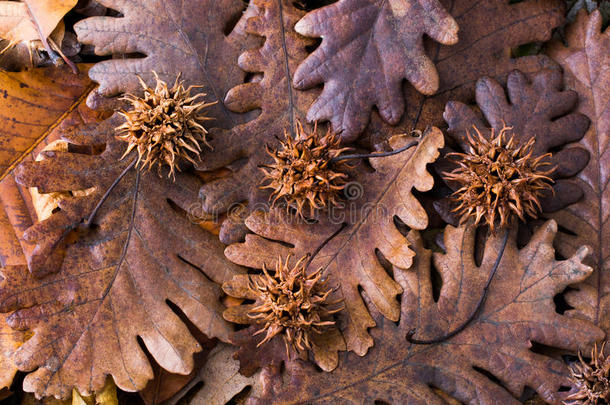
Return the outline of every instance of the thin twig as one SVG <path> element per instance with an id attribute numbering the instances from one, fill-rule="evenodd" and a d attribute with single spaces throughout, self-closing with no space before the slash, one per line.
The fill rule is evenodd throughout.
<path id="1" fill-rule="evenodd" d="M 48 40 L 50 44 L 61 57 L 68 66 L 70 67 L 74 74 L 78 74 L 79 72 L 78 67 L 63 53 L 58 45 L 54 42 L 52 38 L 49 37 Z"/>
<path id="2" fill-rule="evenodd" d="M 117 186 L 120 181 L 134 166 L 136 164 L 137 158 L 134 158 L 133 160 L 114 181 L 107 190 L 91 213 L 85 225 L 87 227 L 91 227 L 94 219 L 98 211 L 109 196 L 113 189 Z"/>
<path id="3" fill-rule="evenodd" d="M 490 284 L 496 272 L 505 250 L 507 244 L 509 233 L 509 229 L 507 229 L 504 234 L 500 250 L 489 277 L 483 291 L 483 293 L 474 311 L 468 319 L 464 323 L 454 330 L 438 338 L 427 340 L 414 339 L 413 336 L 416 332 L 416 329 L 413 329 L 408 332 L 406 340 L 412 344 L 427 345 L 441 343 L 451 338 L 464 330 L 479 314 L 485 302 Z"/>
<path id="4" fill-rule="evenodd" d="M 310 257 L 308 260 L 305 265 L 305 269 L 307 269 L 317 254 L 335 237 L 342 231 L 344 230 L 347 225 L 346 223 L 343 223 L 342 226 L 331 235 L 327 238 L 315 249 L 313 253 L 311 253 Z"/>
<path id="5" fill-rule="evenodd" d="M 364 154 L 359 154 L 345 155 L 334 157 L 329 161 L 334 162 L 345 160 L 354 159 L 373 158 L 390 156 L 398 154 L 411 148 L 420 142 L 416 140 L 412 141 L 403 147 L 392 151 L 380 153 Z"/>

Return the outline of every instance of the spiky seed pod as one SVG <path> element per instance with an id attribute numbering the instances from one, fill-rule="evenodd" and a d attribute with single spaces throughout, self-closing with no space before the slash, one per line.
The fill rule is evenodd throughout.
<path id="1" fill-rule="evenodd" d="M 539 199 L 544 191 L 551 188 L 552 180 L 549 176 L 555 168 L 544 170 L 544 166 L 551 166 L 547 159 L 552 155 L 546 154 L 537 157 L 533 156 L 534 137 L 522 145 L 516 145 L 513 135 L 506 143 L 505 138 L 513 128 L 505 126 L 497 135 L 491 130 L 491 139 L 488 139 L 474 126 L 475 136 L 468 134 L 469 153 L 451 153 L 447 155 L 459 165 L 452 173 L 443 173 L 445 180 L 457 182 L 461 186 L 451 197 L 459 204 L 453 211 L 461 215 L 461 222 L 465 222 L 470 218 L 475 218 L 475 226 L 483 219 L 493 232 L 497 223 L 502 227 L 506 226 L 514 214 L 524 221 L 526 216 L 535 218 L 541 208 Z"/>
<path id="2" fill-rule="evenodd" d="M 333 158 L 350 149 L 340 147 L 340 139 L 330 130 L 323 136 L 318 135 L 315 127 L 312 133 L 306 133 L 301 124 L 297 122 L 297 131 L 295 140 L 286 131 L 284 140 L 276 151 L 267 147 L 267 152 L 272 158 L 274 162 L 261 168 L 265 176 L 261 188 L 273 190 L 270 198 L 272 207 L 280 203 L 286 204 L 286 208 L 294 208 L 299 217 L 304 217 L 306 208 L 310 217 L 314 215 L 314 210 L 336 205 L 341 197 L 341 193 L 345 186 L 348 175 L 344 172 L 348 166 L 344 161 L 332 162 Z"/>
<path id="3" fill-rule="evenodd" d="M 312 334 L 322 334 L 331 326 L 335 325 L 331 315 L 340 311 L 342 307 L 331 308 L 340 302 L 329 302 L 329 296 L 333 289 L 326 287 L 326 283 L 322 278 L 322 268 L 308 275 L 306 271 L 308 256 L 304 256 L 293 265 L 290 265 L 290 255 L 284 260 L 278 259 L 273 275 L 263 266 L 263 276 L 249 286 L 251 293 L 257 297 L 255 306 L 248 312 L 248 316 L 254 324 L 263 325 L 255 334 L 265 333 L 265 338 L 257 345 L 260 346 L 281 333 L 286 346 L 287 354 L 292 349 L 301 352 L 311 349 L 311 342 Z"/>
<path id="4" fill-rule="evenodd" d="M 160 175 L 162 166 L 168 166 L 170 170 L 168 176 L 174 178 L 175 169 L 180 170 L 179 165 L 181 158 L 194 164 L 196 159 L 200 159 L 201 144 L 211 147 L 206 141 L 207 130 L 202 124 L 210 118 L 201 113 L 203 109 L 214 104 L 203 101 L 198 101 L 207 95 L 202 93 L 191 96 L 191 90 L 202 86 L 190 86 L 185 90 L 179 74 L 171 88 L 153 71 L 156 81 L 155 88 L 150 87 L 138 76 L 140 83 L 144 90 L 143 98 L 128 93 L 122 98 L 130 102 L 132 109 L 118 112 L 126 119 L 124 123 L 115 129 L 119 138 L 129 144 L 122 158 L 128 155 L 133 149 L 137 149 L 138 155 L 137 165 L 141 168 L 150 168 L 156 164 Z"/>
<path id="5" fill-rule="evenodd" d="M 570 371 L 573 382 L 578 391 L 567 397 L 567 400 L 573 402 L 564 402 L 568 404 L 598 405 L 610 403 L 610 355 L 605 357 L 604 353 L 606 341 L 598 351 L 597 342 L 591 352 L 591 359 L 589 363 L 583 360 L 581 353 L 578 353 L 579 363 L 574 364 Z"/>

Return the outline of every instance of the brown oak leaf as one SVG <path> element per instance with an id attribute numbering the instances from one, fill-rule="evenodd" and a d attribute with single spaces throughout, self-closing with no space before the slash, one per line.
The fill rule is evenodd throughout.
<path id="1" fill-rule="evenodd" d="M 480 77 L 488 76 L 504 84 L 508 73 L 517 69 L 527 74 L 547 68 L 557 68 L 556 64 L 546 55 L 534 55 L 515 58 L 511 57 L 511 48 L 538 41 L 547 41 L 551 36 L 552 30 L 564 22 L 565 3 L 560 0 L 526 0 L 517 2 L 506 0 L 473 1 L 469 0 L 440 0 L 444 7 L 453 16 L 460 28 L 458 43 L 449 47 L 431 41 L 426 42 L 428 52 L 439 74 L 440 82 L 438 91 L 432 96 L 422 95 L 411 86 L 404 87 L 404 98 L 408 101 L 405 112 L 397 127 L 391 127 L 374 111 L 371 117 L 371 121 L 364 136 L 376 139 L 383 137 L 388 133 L 405 132 L 433 125 L 443 126 L 442 113 L 448 100 L 471 102 L 474 98 L 475 84 Z"/>
<path id="2" fill-rule="evenodd" d="M 476 90 L 477 105 L 485 120 L 472 108 L 463 103 L 451 101 L 447 105 L 443 116 L 449 126 L 447 134 L 456 141 L 463 150 L 467 151 L 467 133 L 474 134 L 473 126 L 489 138 L 489 128 L 494 128 L 497 134 L 504 126 L 512 127 L 510 133 L 516 143 L 522 145 L 530 139 L 534 137 L 533 156 L 540 156 L 551 151 L 550 164 L 556 169 L 549 175 L 554 179 L 553 190 L 545 191 L 541 203 L 544 212 L 552 212 L 577 201 L 582 197 L 582 191 L 580 187 L 566 178 L 573 176 L 585 167 L 589 159 L 589 153 L 585 148 L 568 146 L 569 143 L 577 141 L 583 137 L 589 125 L 589 119 L 584 115 L 573 111 L 579 99 L 577 93 L 571 90 L 563 90 L 562 75 L 558 70 L 546 70 L 529 77 L 519 71 L 511 72 L 508 77 L 506 94 L 501 84 L 490 78 L 483 78 L 477 81 Z"/>
<path id="3" fill-rule="evenodd" d="M 567 313 L 581 318 L 590 320 L 598 325 L 608 333 L 610 332 L 610 289 L 610 189 L 608 185 L 610 174 L 610 33 L 608 29 L 602 32 L 602 17 L 598 10 L 588 16 L 585 11 L 581 11 L 574 22 L 567 30 L 567 47 L 556 41 L 550 46 L 549 53 L 564 69 L 564 81 L 566 88 L 576 90 L 580 96 L 578 111 L 591 118 L 592 124 L 579 145 L 589 151 L 591 159 L 588 165 L 575 179 L 578 185 L 583 191 L 584 197 L 581 201 L 562 210 L 553 215 L 561 227 L 556 243 L 558 251 L 565 257 L 572 254 L 578 246 L 585 244 L 592 247 L 594 253 L 585 262 L 594 268 L 595 272 L 585 283 L 578 286 L 578 291 L 568 292 L 566 298 L 569 304 L 576 308 Z"/>
<path id="4" fill-rule="evenodd" d="M 86 76 L 89 65 L 79 65 L 81 73 L 77 75 L 72 74 L 68 67 L 52 68 L 43 68 L 20 72 L 0 72 L 0 179 L 3 178 L 64 120 L 78 109 L 94 85 Z"/>
<path id="5" fill-rule="evenodd" d="M 248 377 L 243 376 L 239 371 L 239 363 L 233 358 L 237 348 L 227 344 L 219 343 L 209 354 L 208 359 L 198 373 L 195 379 L 179 393 L 164 404 L 167 405 L 173 405 L 182 404 L 186 402 L 184 398 L 187 393 L 192 390 L 199 383 L 203 382 L 203 387 L 196 392 L 188 402 L 189 404 L 224 405 L 228 403 L 235 403 L 240 404 L 244 403 L 235 400 L 246 392 L 250 395 L 259 395 L 260 387 L 258 384 L 259 374 Z"/>
<path id="6" fill-rule="evenodd" d="M 89 72 L 90 77 L 101 85 L 88 98 L 88 103 L 93 109 L 109 106 L 108 100 L 103 99 L 125 93 L 140 94 L 142 90 L 136 75 L 141 76 L 149 85 L 155 83 L 152 71 L 156 71 L 162 80 L 172 84 L 177 74 L 181 73 L 186 87 L 193 85 L 203 85 L 201 91 L 207 94 L 209 101 L 220 101 L 210 111 L 215 120 L 214 124 L 222 128 L 231 127 L 248 118 L 230 112 L 222 102 L 224 95 L 230 88 L 243 81 L 245 74 L 234 66 L 240 52 L 251 44 L 241 29 L 235 29 L 227 36 L 224 31 L 231 28 L 231 23 L 243 13 L 244 3 L 239 0 L 211 0 L 197 1 L 165 0 L 99 0 L 100 4 L 121 13 L 123 17 L 91 17 L 78 22 L 74 28 L 81 43 L 94 45 L 97 55 L 125 55 L 125 58 L 108 60 L 97 63 Z"/>
<path id="7" fill-rule="evenodd" d="M 226 212 L 235 204 L 247 201 L 250 207 L 267 202 L 269 192 L 258 188 L 264 177 L 258 166 L 272 161 L 265 148 L 265 144 L 272 148 L 279 144 L 277 138 L 283 139 L 286 131 L 295 137 L 297 121 L 305 122 L 305 110 L 314 99 L 315 92 L 294 91 L 291 86 L 292 75 L 298 64 L 307 54 L 306 46 L 312 43 L 295 32 L 293 26 L 305 13 L 287 0 L 257 0 L 250 3 L 251 17 L 247 19 L 246 28 L 249 33 L 266 38 L 262 46 L 242 53 L 238 61 L 239 67 L 250 73 L 263 72 L 261 79 L 238 85 L 229 91 L 224 102 L 230 110 L 243 113 L 259 108 L 262 112 L 256 119 L 226 131 L 213 133 L 212 145 L 217 153 L 207 153 L 199 167 L 204 170 L 211 170 L 229 166 L 232 172 L 229 176 L 206 184 L 202 187 L 203 209 L 210 213 Z M 226 222 L 220 235 L 221 240 L 226 243 L 236 242 L 243 232 L 239 231 L 239 225 L 230 228 Z"/>
<path id="8" fill-rule="evenodd" d="M 0 311 L 15 311 L 8 318 L 9 325 L 17 329 L 29 328 L 34 336 L 16 352 L 14 358 L 19 369 L 32 372 L 24 380 L 24 390 L 42 396 L 67 397 L 74 386 L 85 395 L 102 387 L 107 375 L 111 374 L 118 387 L 126 391 L 140 391 L 152 377 L 152 368 L 137 341 L 138 336 L 157 363 L 170 372 L 188 374 L 193 368 L 193 354 L 202 348 L 167 302 L 171 302 L 198 328 L 208 336 L 227 340 L 232 327 L 222 320 L 219 284 L 242 271 L 224 259 L 222 245 L 214 236 L 188 220 L 186 213 L 197 201 L 201 182 L 194 174 L 180 173 L 174 183 L 151 172 L 129 169 L 133 154 L 120 161 L 125 145 L 114 137 L 113 129 L 117 124 L 117 115 L 97 126 L 93 125 L 63 135 L 73 149 L 67 152 L 47 151 L 42 161 L 23 163 L 16 171 L 17 181 L 42 193 L 92 189 L 88 194 L 64 198 L 51 216 L 28 229 L 24 237 L 37 245 L 29 264 L 32 272 L 20 265 L 2 269 L 4 278 L 0 290 Z M 71 229 L 80 234 L 71 239 Z M 36 275 L 48 275 L 40 280 Z"/>
<path id="9" fill-rule="evenodd" d="M 562 361 L 541 353 L 532 347 L 536 344 L 573 351 L 604 336 L 602 331 L 589 322 L 568 317 L 556 312 L 553 297 L 568 285 L 581 281 L 593 270 L 581 262 L 590 250 L 583 246 L 568 260 L 556 261 L 552 245 L 557 229 L 556 222 L 549 221 L 537 231 L 527 246 L 519 250 L 516 245 L 516 229 L 505 235 L 498 233 L 486 240 L 482 261 L 478 265 L 474 258 L 476 229 L 468 224 L 459 228 L 447 227 L 444 234 L 446 253 L 433 253 L 424 247 L 422 237 L 415 231 L 410 231 L 407 238 L 416 253 L 413 267 L 407 269 L 393 268 L 394 277 L 403 289 L 400 322 L 396 324 L 376 314 L 378 327 L 371 331 L 376 343 L 364 359 L 349 353 L 342 354 L 339 367 L 331 373 L 318 372 L 306 365 L 291 366 L 292 375 L 284 377 L 285 385 L 274 375 L 267 374 L 261 384 L 268 388 L 258 403 L 340 403 L 344 404 L 373 403 L 444 404 L 446 395 L 466 404 L 516 404 L 525 387 L 530 387 L 549 403 L 558 404 L 571 392 L 563 392 L 562 386 L 570 386 L 568 368 Z M 445 341 L 432 344 L 409 344 L 405 338 L 413 328 L 417 339 L 434 339 L 463 324 L 475 310 L 504 243 L 505 247 L 481 310 L 462 331 Z M 437 300 L 431 278 L 431 263 L 440 274 L 442 284 Z M 445 395 L 440 396 L 434 391 L 440 389 Z"/>
<path id="10" fill-rule="evenodd" d="M 458 39 L 458 24 L 437 0 L 416 1 L 412 0 L 341 0 L 336 3 L 310 12 L 296 24 L 295 31 L 309 37 L 322 37 L 321 45 L 296 69 L 293 81 L 296 88 L 305 89 L 324 82 L 324 90 L 309 110 L 307 118 L 312 121 L 330 120 L 334 131 L 340 134 L 345 141 L 354 140 L 366 126 L 373 106 L 377 106 L 380 115 L 391 124 L 398 124 L 404 110 L 404 100 L 401 92 L 402 82 L 405 78 L 420 92 L 426 95 L 434 94 L 439 86 L 439 77 L 434 64 L 425 51 L 423 38 L 424 34 L 444 45 L 454 45 Z"/>
<path id="11" fill-rule="evenodd" d="M 424 134 L 417 147 L 393 156 L 368 159 L 373 169 L 352 178 L 346 189 L 345 207 L 320 214 L 316 222 L 300 221 L 282 210 L 269 212 L 255 211 L 246 221 L 246 225 L 255 234 L 247 234 L 245 242 L 231 245 L 225 250 L 226 256 L 235 263 L 259 269 L 264 265 L 272 269 L 279 258 L 300 258 L 321 248 L 307 269 L 312 272 L 322 267 L 329 286 L 336 289 L 329 298 L 330 302 L 342 301 L 344 309 L 335 315 L 347 348 L 362 357 L 374 343 L 367 330 L 376 325 L 361 296 L 367 294 L 375 308 L 390 320 L 397 321 L 401 312 L 396 297 L 403 290 L 391 278 L 381 264 L 388 261 L 400 269 L 410 268 L 414 254 L 395 224 L 394 217 L 413 229 L 426 229 L 428 216 L 413 194 L 413 190 L 426 191 L 433 187 L 433 179 L 426 169 L 426 165 L 435 161 L 443 144 L 443 135 L 439 129 L 432 128 Z M 320 346 L 320 351 L 314 356 L 324 369 L 333 369 L 337 363 L 337 348 L 343 345 L 337 335 L 330 344 Z M 408 137 L 391 138 L 391 145 L 395 150 L 407 143 Z"/>

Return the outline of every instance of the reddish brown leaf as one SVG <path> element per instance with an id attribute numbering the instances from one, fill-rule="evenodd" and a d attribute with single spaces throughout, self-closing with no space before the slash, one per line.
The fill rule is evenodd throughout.
<path id="1" fill-rule="evenodd" d="M 373 344 L 373 340 L 367 331 L 376 325 L 362 299 L 363 294 L 367 294 L 373 305 L 387 318 L 394 321 L 398 320 L 400 311 L 396 297 L 402 290 L 387 273 L 382 264 L 389 262 L 400 269 L 407 269 L 411 264 L 414 253 L 394 222 L 395 217 L 413 229 L 424 229 L 427 225 L 427 217 L 423 208 L 413 195 L 412 190 L 426 191 L 432 188 L 433 180 L 425 166 L 435 160 L 443 143 L 443 134 L 436 128 L 432 128 L 423 136 L 417 148 L 390 157 L 369 159 L 375 172 L 360 172 L 347 187 L 345 208 L 321 213 L 315 223 L 303 222 L 278 210 L 270 213 L 254 212 L 246 221 L 246 225 L 255 234 L 247 234 L 245 243 L 233 244 L 224 251 L 228 258 L 236 263 L 259 269 L 265 264 L 272 269 L 279 257 L 284 259 L 290 254 L 297 259 L 321 249 L 307 269 L 312 272 L 322 267 L 324 276 L 328 278 L 329 287 L 337 288 L 330 300 L 343 300 L 344 308 L 336 317 L 348 349 L 362 357 Z M 341 346 L 341 342 L 337 336 L 327 345 L 319 345 L 321 350 L 314 352 L 314 357 L 323 369 L 333 369 L 337 363 L 337 348 Z M 408 142 L 408 137 L 397 137 L 392 139 L 394 150 Z M 323 243 L 336 233 L 327 243 Z"/>
<path id="2" fill-rule="evenodd" d="M 294 91 L 291 87 L 292 73 L 307 54 L 306 45 L 312 43 L 294 32 L 293 26 L 305 13 L 293 6 L 293 2 L 286 0 L 257 0 L 250 3 L 252 17 L 247 20 L 247 32 L 266 38 L 262 47 L 245 52 L 239 57 L 238 65 L 247 72 L 263 72 L 262 79 L 236 86 L 227 93 L 225 103 L 231 110 L 244 113 L 260 107 L 261 113 L 257 118 L 247 123 L 219 133 L 215 133 L 212 143 L 216 152 L 206 154 L 200 169 L 211 170 L 229 165 L 232 171 L 230 176 L 205 184 L 200 193 L 204 197 L 203 209 L 211 214 L 240 208 L 237 204 L 247 201 L 251 208 L 266 203 L 270 192 L 258 189 L 264 175 L 258 166 L 272 161 L 265 149 L 266 144 L 272 148 L 278 144 L 277 138 L 283 138 L 286 131 L 295 137 L 297 120 L 305 121 L 305 110 L 315 97 L 315 92 Z M 229 243 L 239 240 L 245 230 L 236 233 L 228 221 L 223 227 L 220 235 L 222 242 Z"/>
<path id="3" fill-rule="evenodd" d="M 188 374 L 193 368 L 192 354 L 202 349 L 184 324 L 165 302 L 172 301 L 205 335 L 227 339 L 231 327 L 221 318 L 220 289 L 214 282 L 222 283 L 241 270 L 225 261 L 220 243 L 215 237 L 189 221 L 185 212 L 198 201 L 199 180 L 194 175 L 181 173 L 174 183 L 151 172 L 130 169 L 113 189 L 111 185 L 129 165 L 133 156 L 120 160 L 125 145 L 113 137 L 116 117 L 106 121 L 95 129 L 64 135 L 74 150 L 67 152 L 46 152 L 44 161 L 26 163 L 18 168 L 16 177 L 21 184 L 38 187 L 40 193 L 93 188 L 89 194 L 67 198 L 60 202 L 59 211 L 28 229 L 25 239 L 38 244 L 29 265 L 35 274 L 45 274 L 52 270 L 60 270 L 40 280 L 20 267 L 6 268 L 0 296 L 0 309 L 4 312 L 16 310 L 9 318 L 10 325 L 18 329 L 29 327 L 35 334 L 15 355 L 16 366 L 25 371 L 37 370 L 26 377 L 23 388 L 40 396 L 68 396 L 73 385 L 84 395 L 102 387 L 106 374 L 111 374 L 119 387 L 127 391 L 141 390 L 152 376 L 152 370 L 136 339 L 140 337 L 155 360 L 169 372 Z M 80 228 L 80 236 L 75 243 L 66 245 L 67 230 Z M 86 230 L 83 226 L 100 200 L 101 205 L 94 218 L 94 227 Z M 107 199 L 101 197 L 107 190 L 111 190 Z"/>
<path id="4" fill-rule="evenodd" d="M 575 316 L 593 321 L 608 333 L 610 329 L 610 240 L 610 224 L 608 219 L 610 215 L 610 189 L 607 184 L 610 174 L 610 67 L 610 33 L 607 29 L 602 33 L 602 15 L 597 11 L 588 16 L 582 10 L 576 20 L 568 29 L 567 34 L 568 47 L 558 42 L 552 44 L 548 53 L 563 67 L 565 86 L 578 92 L 580 96 L 578 111 L 585 114 L 591 118 L 592 124 L 580 144 L 589 151 L 591 158 L 589 165 L 577 176 L 576 181 L 584 193 L 583 199 L 576 204 L 566 208 L 553 216 L 563 228 L 558 237 L 556 243 L 559 252 L 566 257 L 574 252 L 577 246 L 585 244 L 592 247 L 594 252 L 585 262 L 595 268 L 595 273 L 576 291 L 569 292 L 566 297 L 570 305 L 577 309 L 568 312 Z"/>
<path id="5" fill-rule="evenodd" d="M 298 65 L 307 55 L 305 48 L 309 43 L 294 32 L 294 25 L 303 13 L 292 6 L 291 2 L 277 1 L 251 2 L 250 7 L 256 7 L 260 16 L 253 19 L 248 31 L 256 35 L 264 35 L 266 39 L 262 48 L 244 53 L 239 62 L 242 68 L 253 73 L 263 72 L 263 78 L 238 86 L 228 93 L 226 103 L 233 111 L 249 111 L 260 106 L 261 114 L 258 118 L 227 133 L 218 134 L 214 142 L 215 150 L 223 153 L 208 153 L 201 168 L 207 170 L 228 166 L 234 174 L 221 180 L 205 185 L 201 192 L 205 199 L 202 209 L 211 213 L 244 208 L 240 205 L 247 201 L 251 208 L 266 203 L 267 194 L 260 191 L 261 173 L 257 166 L 268 162 L 269 158 L 260 146 L 277 144 L 276 136 L 283 137 L 284 131 L 291 129 L 297 119 L 304 119 L 306 110 L 319 92 L 316 88 L 306 92 L 291 90 L 289 84 Z M 437 65 L 441 79 L 437 96 L 424 97 L 408 85 L 404 97 L 410 101 L 398 127 L 390 127 L 375 112 L 366 133 L 372 145 L 387 140 L 392 134 L 409 132 L 413 129 L 442 124 L 442 112 L 448 99 L 468 101 L 472 96 L 476 80 L 483 75 L 502 78 L 515 68 L 528 72 L 556 65 L 546 56 L 533 56 L 511 59 L 508 48 L 533 41 L 549 39 L 552 28 L 563 22 L 563 4 L 560 0 L 525 1 L 518 4 L 508 4 L 508 0 L 497 0 L 473 3 L 469 0 L 443 0 L 446 8 L 455 16 L 461 28 L 459 44 L 448 47 L 433 46 L 430 54 Z M 239 240 L 245 230 L 239 223 L 226 222 L 220 235 L 223 242 L 231 243 Z M 282 20 L 284 31 L 277 30 Z"/>
<path id="6" fill-rule="evenodd" d="M 477 82 L 476 91 L 477 104 L 484 116 L 485 122 L 474 109 L 460 102 L 449 102 L 446 107 L 444 117 L 449 126 L 448 135 L 456 141 L 464 151 L 468 150 L 466 142 L 467 133 L 474 134 L 473 126 L 489 137 L 488 128 L 494 128 L 497 134 L 505 125 L 513 128 L 511 133 L 517 143 L 522 145 L 534 136 L 533 156 L 540 156 L 548 152 L 553 152 L 550 162 L 556 169 L 550 176 L 556 180 L 553 185 L 554 193 L 548 191 L 542 202 L 543 211 L 550 212 L 555 211 L 580 199 L 583 191 L 575 183 L 564 179 L 573 176 L 585 167 L 589 158 L 588 150 L 578 147 L 566 147 L 566 145 L 583 137 L 589 125 L 589 119 L 583 115 L 572 111 L 578 100 L 577 92 L 563 89 L 561 73 L 555 70 L 547 70 L 529 77 L 517 70 L 508 75 L 506 95 L 502 85 L 490 78 L 482 78 Z"/>
<path id="7" fill-rule="evenodd" d="M 504 83 L 508 73 L 516 69 L 526 73 L 537 72 L 542 69 L 557 66 L 548 56 L 537 55 L 515 58 L 511 58 L 511 48 L 536 41 L 545 41 L 550 38 L 552 30 L 564 21 L 564 2 L 560 0 L 526 0 L 518 2 L 503 0 L 474 1 L 468 0 L 441 0 L 442 4 L 455 19 L 460 28 L 458 44 L 450 46 L 443 46 L 433 42 L 427 42 L 428 53 L 436 67 L 440 78 L 440 87 L 434 96 L 424 96 L 410 86 L 405 87 L 406 110 L 397 128 L 392 128 L 385 124 L 377 113 L 373 113 L 366 134 L 375 139 L 383 138 L 388 132 L 402 131 L 407 132 L 417 128 L 423 129 L 430 125 L 443 126 L 441 113 L 450 99 L 469 103 L 474 97 L 475 83 L 480 77 L 487 76 Z"/>
<path id="8" fill-rule="evenodd" d="M 296 88 L 305 89 L 324 82 L 324 90 L 309 110 L 307 118 L 312 121 L 321 120 L 330 120 L 335 132 L 340 133 L 344 140 L 353 140 L 365 128 L 374 104 L 378 107 L 380 115 L 391 124 L 397 124 L 404 111 L 404 101 L 401 92 L 402 81 L 406 79 L 420 92 L 427 95 L 435 94 L 439 86 L 439 77 L 433 63 L 425 53 L 423 38 L 424 34 L 443 44 L 449 45 L 456 44 L 458 27 L 455 21 L 437 0 L 416 1 L 412 0 L 341 0 L 336 3 L 311 12 L 296 24 L 295 30 L 305 36 L 323 38 L 320 46 L 296 70 L 293 82 Z"/>
<path id="9" fill-rule="evenodd" d="M 437 389 L 465 404 L 516 404 L 525 387 L 531 387 L 548 402 L 558 405 L 569 392 L 561 392 L 560 387 L 569 385 L 569 371 L 563 362 L 532 350 L 533 343 L 574 351 L 604 336 L 603 332 L 590 323 L 558 314 L 552 297 L 568 285 L 585 279 L 593 270 L 580 262 L 589 252 L 584 246 L 569 260 L 555 261 L 552 243 L 558 227 L 552 220 L 538 230 L 527 246 L 519 251 L 516 246 L 516 230 L 511 232 L 482 309 L 471 323 L 460 333 L 443 342 L 429 345 L 409 344 L 404 338 L 410 330 L 415 329 L 415 339 L 434 339 L 462 325 L 475 309 L 505 240 L 501 233 L 491 236 L 485 244 L 481 265 L 476 264 L 473 255 L 475 247 L 475 228 L 471 226 L 456 228 L 449 226 L 445 231 L 446 253 L 433 253 L 424 248 L 422 239 L 416 231 L 410 231 L 407 238 L 417 257 L 411 269 L 394 268 L 394 277 L 403 289 L 400 321 L 397 325 L 376 314 L 378 328 L 371 331 L 376 343 L 366 358 L 359 358 L 350 353 L 341 356 L 340 367 L 331 373 L 320 373 L 309 367 L 291 365 L 292 377 L 283 384 L 281 380 L 267 377 L 261 382 L 268 390 L 259 403 L 374 403 L 444 404 L 444 400 L 433 389 Z M 442 279 L 439 299 L 435 302 L 431 278 L 431 258 Z"/>
<path id="10" fill-rule="evenodd" d="M 230 127 L 248 118 L 231 113 L 221 101 L 230 88 L 243 81 L 244 73 L 234 67 L 238 56 L 242 49 L 250 44 L 240 30 L 235 30 L 227 37 L 224 32 L 236 18 L 241 15 L 244 5 L 240 0 L 206 0 L 198 2 L 173 0 L 99 0 L 100 4 L 122 13 L 123 17 L 91 17 L 77 23 L 74 28 L 81 42 L 95 46 L 95 52 L 99 55 L 126 55 L 125 58 L 108 60 L 96 64 L 89 72 L 91 78 L 101 84 L 87 101 L 93 109 L 108 104 L 101 96 L 110 97 L 124 92 L 138 94 L 141 90 L 136 75 L 140 75 L 150 84 L 154 84 L 152 70 L 158 72 L 163 80 L 172 82 L 180 71 L 186 85 L 200 85 L 211 101 L 220 101 L 210 112 L 216 120 L 215 125 L 222 127 Z M 137 53 L 146 55 L 138 57 Z"/>

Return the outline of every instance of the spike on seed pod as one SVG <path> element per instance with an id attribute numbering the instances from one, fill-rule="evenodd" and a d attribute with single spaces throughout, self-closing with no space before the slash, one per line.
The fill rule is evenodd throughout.
<path id="1" fill-rule="evenodd" d="M 207 131 L 202 123 L 212 119 L 202 114 L 202 110 L 214 104 L 201 101 L 207 94 L 201 93 L 192 96 L 191 91 L 202 86 L 190 86 L 185 90 L 179 74 L 171 88 L 152 71 L 157 83 L 154 88 L 148 86 L 141 77 L 137 76 L 144 91 L 143 97 L 138 97 L 132 94 L 127 94 L 121 99 L 129 101 L 132 108 L 128 111 L 118 111 L 125 119 L 124 123 L 115 129 L 118 139 L 129 143 L 122 159 L 135 149 L 138 153 L 137 164 L 141 169 L 149 169 L 156 165 L 159 173 L 164 166 L 170 167 L 168 177 L 174 178 L 175 170 L 180 170 L 179 164 L 182 159 L 195 164 L 200 158 L 202 144 L 211 148 L 206 139 Z"/>
<path id="2" fill-rule="evenodd" d="M 567 397 L 565 404 L 601 405 L 610 403 L 610 356 L 604 355 L 606 341 L 598 351 L 597 342 L 591 352 L 591 360 L 588 362 L 584 360 L 580 352 L 578 354 L 579 362 L 573 365 L 571 369 L 571 378 L 578 391 Z"/>
<path id="3" fill-rule="evenodd" d="M 545 154 L 537 157 L 533 156 L 534 137 L 522 145 L 517 145 L 513 136 L 505 140 L 513 128 L 504 126 L 496 136 L 493 128 L 489 140 L 474 126 L 475 136 L 467 135 L 469 149 L 468 153 L 451 153 L 447 155 L 457 163 L 458 167 L 450 173 L 443 173 L 445 180 L 458 183 L 461 187 L 451 196 L 459 205 L 452 211 L 460 214 L 462 223 L 473 217 L 476 226 L 483 220 L 494 232 L 497 222 L 502 227 L 506 226 L 514 215 L 525 221 L 525 215 L 535 219 L 541 208 L 539 200 L 545 190 L 551 189 L 552 180 L 549 176 L 555 169 L 544 169 L 545 166 L 550 166 L 548 159 L 552 154 Z"/>
<path id="4" fill-rule="evenodd" d="M 284 260 L 278 259 L 273 275 L 263 265 L 263 275 L 249 286 L 251 294 L 257 297 L 255 306 L 247 313 L 253 324 L 263 325 L 254 335 L 265 334 L 264 338 L 257 346 L 261 346 L 278 335 L 282 335 L 288 354 L 291 349 L 297 352 L 303 352 L 312 348 L 312 335 L 317 334 L 322 334 L 330 327 L 335 325 L 332 315 L 340 311 L 342 307 L 330 308 L 340 302 L 329 302 L 329 296 L 333 290 L 326 287 L 326 281 L 322 279 L 322 268 L 310 274 L 306 272 L 308 256 L 304 256 L 293 265 L 290 264 L 290 255 Z"/>
<path id="5" fill-rule="evenodd" d="M 302 125 L 298 122 L 296 137 L 292 138 L 286 131 L 285 136 L 285 141 L 280 141 L 280 147 L 274 151 L 267 147 L 267 153 L 273 158 L 273 163 L 261 167 L 265 177 L 261 188 L 273 190 L 270 198 L 272 207 L 281 204 L 285 204 L 287 208 L 294 208 L 298 216 L 304 218 L 306 209 L 310 217 L 314 215 L 315 210 L 338 204 L 348 176 L 344 171 L 349 166 L 343 161 L 332 160 L 351 148 L 341 148 L 339 137 L 330 130 L 323 136 L 318 135 L 316 126 L 311 133 L 306 133 Z"/>

